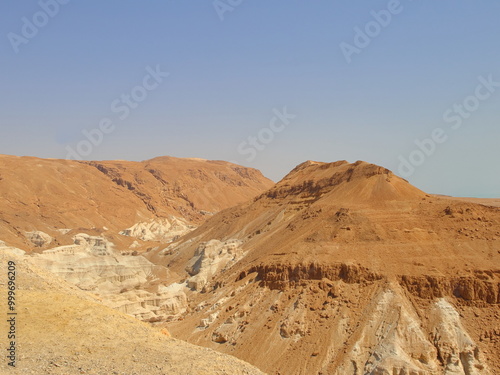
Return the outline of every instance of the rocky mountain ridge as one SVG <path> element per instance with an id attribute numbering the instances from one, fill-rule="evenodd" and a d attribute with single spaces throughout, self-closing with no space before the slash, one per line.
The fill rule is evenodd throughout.
<path id="1" fill-rule="evenodd" d="M 156 226 L 170 226 L 174 223 L 183 223 L 189 230 L 220 210 L 250 199 L 274 184 L 256 170 L 221 161 L 163 157 L 141 162 L 115 161 L 92 162 L 35 158 L 0 155 L 0 193 L 2 197 L 0 216 L 0 238 L 14 246 L 29 250 L 45 249 L 49 246 L 72 245 L 72 234 L 65 236 L 68 232 L 75 230 L 91 235 L 104 233 L 108 239 L 125 249 L 138 239 L 137 250 L 151 248 L 150 236 L 127 237 L 119 234 L 136 225 L 153 221 Z M 43 233 L 44 241 L 32 236 L 33 232 Z"/>
<path id="2" fill-rule="evenodd" d="M 157 253 L 148 254 L 149 258 L 178 274 L 178 282 L 182 282 L 200 244 L 216 241 L 239 241 L 240 251 L 245 255 L 207 280 L 203 289 L 187 292 L 188 307 L 181 319 L 166 325 L 177 337 L 239 357 L 272 374 L 493 374 L 500 371 L 499 323 L 500 258 L 500 208 L 426 194 L 384 168 L 363 162 L 349 163 L 342 161 L 334 163 L 307 162 L 300 165 L 273 187 L 251 201 L 223 211 L 208 220 L 201 226 Z M 249 343 L 256 341 L 262 343 L 257 348 Z"/>

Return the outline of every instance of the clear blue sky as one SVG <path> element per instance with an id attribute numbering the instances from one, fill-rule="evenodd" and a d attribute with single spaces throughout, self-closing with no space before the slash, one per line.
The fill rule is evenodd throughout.
<path id="1" fill-rule="evenodd" d="M 212 1 L 187 1 L 73 0 L 50 10 L 54 16 L 45 16 L 38 1 L 1 1 L 0 6 L 0 125 L 2 130 L 0 153 L 65 159 L 68 147 L 75 149 L 85 138 L 81 131 L 96 129 L 103 118 L 109 118 L 114 128 L 83 158 L 141 160 L 163 155 L 229 160 L 260 169 L 267 177 L 277 180 L 302 161 L 366 160 L 400 172 L 402 157 L 408 160 L 412 152 L 418 165 L 406 179 L 427 192 L 467 196 L 500 197 L 500 87 L 480 88 L 478 100 L 476 90 L 481 76 L 500 83 L 500 3 L 496 0 L 402 0 L 397 7 L 388 1 L 338 1 L 246 0 L 224 12 L 220 18 Z M 447 139 L 420 162 L 415 141 L 429 138 L 436 128 L 442 128 Z M 149 92 L 141 87 L 149 66 L 171 74 Z M 136 96 L 146 92 L 147 97 L 125 116 L 121 96 L 136 88 Z M 457 120 L 455 113 L 448 112 L 448 123 L 442 115 L 468 98 L 469 111 Z M 369 45 L 358 48 L 355 43 L 356 27 L 372 34 Z M 285 107 L 293 118 L 284 126 L 278 119 L 270 131 L 270 121 Z M 359 49 L 348 64 L 340 46 L 343 42 Z M 377 22 L 371 12 L 391 8 L 394 14 Z M 247 142 L 249 137 L 261 135 L 269 144 L 258 140 L 261 150 Z M 27 25 L 25 21 L 41 24 L 35 36 Z"/>

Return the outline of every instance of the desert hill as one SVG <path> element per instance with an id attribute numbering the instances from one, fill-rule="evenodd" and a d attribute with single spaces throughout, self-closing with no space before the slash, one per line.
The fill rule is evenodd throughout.
<path id="1" fill-rule="evenodd" d="M 273 198 L 314 198 L 318 199 L 329 193 L 329 200 L 337 199 L 338 201 L 356 203 L 367 203 L 371 205 L 390 200 L 408 200 L 421 198 L 425 194 L 411 185 L 406 181 L 396 176 L 386 168 L 360 161 L 352 164 L 345 161 L 340 161 L 332 163 L 326 163 L 307 161 L 297 166 L 277 184 L 266 193 L 266 197 Z"/>
<path id="2" fill-rule="evenodd" d="M 0 192 L 2 196 L 0 215 L 0 253 L 14 258 L 10 246 L 18 246 L 30 252 L 18 261 L 26 265 L 22 305 L 29 309 L 24 318 L 37 329 L 24 332 L 34 346 L 23 344 L 30 368 L 40 363 L 46 373 L 68 373 L 79 360 L 83 371 L 94 374 L 103 362 L 106 370 L 145 372 L 138 357 L 150 359 L 169 349 L 173 359 L 184 356 L 191 365 L 190 371 L 175 361 L 159 364 L 158 373 L 203 373 L 202 364 L 183 352 L 185 344 L 155 347 L 152 343 L 165 338 L 151 338 L 142 324 L 116 337 L 121 325 L 129 326 L 124 313 L 150 323 L 157 331 L 166 328 L 173 336 L 240 358 L 270 374 L 392 374 L 471 375 L 500 373 L 500 210 L 497 200 L 453 198 L 426 194 L 383 167 L 363 162 L 303 162 L 275 185 L 257 171 L 225 162 L 163 157 L 139 163 L 119 161 L 83 162 L 0 156 Z M 71 334 L 79 330 L 79 321 L 98 325 L 108 321 L 107 314 L 119 324 L 103 328 L 104 346 L 95 352 L 83 345 L 74 351 L 91 350 L 88 355 L 69 354 L 60 358 L 36 357 L 37 342 L 57 348 L 50 355 L 66 351 L 66 342 L 77 339 Z M 44 272 L 39 269 L 50 270 L 43 278 L 60 277 L 79 288 L 70 293 L 33 288 Z M 44 318 L 55 327 L 49 316 L 61 317 L 67 315 L 53 342 L 36 333 Z M 119 355 L 129 359 L 131 346 L 138 348 L 127 363 L 105 362 L 105 350 L 117 341 L 127 343 Z M 64 310 L 55 311 L 43 301 L 47 296 Z M 226 363 L 224 357 L 210 357 L 209 361 Z M 232 373 L 230 364 L 220 373 Z M 98 301 L 114 310 L 94 304 Z M 97 353 L 97 363 L 90 354 Z"/>
<path id="3" fill-rule="evenodd" d="M 221 240 L 236 239 L 245 241 L 245 247 L 252 250 L 239 265 L 248 264 L 258 261 L 265 263 L 274 263 L 274 259 L 287 259 L 290 263 L 308 261 L 320 262 L 324 258 L 329 263 L 333 254 L 341 260 L 352 260 L 372 269 L 395 273 L 416 271 L 414 262 L 423 262 L 429 269 L 436 268 L 445 273 L 453 266 L 462 268 L 466 262 L 454 261 L 457 251 L 447 246 L 436 252 L 435 245 L 445 242 L 466 240 L 467 247 L 492 248 L 497 246 L 496 240 L 500 238 L 500 229 L 497 224 L 499 208 L 431 196 L 426 194 L 384 168 L 363 162 L 349 163 L 343 161 L 334 163 L 307 162 L 300 165 L 273 187 L 251 201 L 223 211 L 183 238 L 179 243 L 183 249 L 169 258 L 169 266 L 172 270 L 181 271 L 184 263 L 193 256 L 198 243 L 215 239 Z M 472 256 L 475 263 L 481 262 L 485 268 L 490 264 L 486 257 L 483 261 L 473 252 L 459 252 L 462 257 Z M 388 245 L 396 249 L 401 244 L 405 245 L 405 251 L 388 249 Z M 429 249 L 421 248 L 424 243 Z"/>
<path id="4" fill-rule="evenodd" d="M 262 373 L 248 364 L 226 355 L 204 348 L 197 347 L 171 338 L 167 331 L 153 328 L 131 317 L 104 306 L 93 296 L 83 292 L 50 273 L 37 267 L 32 258 L 22 255 L 22 251 L 2 246 L 0 253 L 0 263 L 16 262 L 17 280 L 17 297 L 16 301 L 17 313 L 16 338 L 17 360 L 15 368 L 9 367 L 5 355 L 0 362 L 0 374 L 43 374 L 58 375 L 89 374 L 93 375 L 126 374 L 180 375 L 195 374 L 217 375 L 222 374 L 258 375 Z M 7 272 L 2 272 L 0 279 L 2 295 L 6 296 Z M 6 317 L 0 324 L 1 332 L 9 331 Z M 7 317 L 7 305 L 2 302 L 0 310 L 2 316 Z M 8 348 L 6 340 L 2 339 L 4 350 Z"/>
<path id="5" fill-rule="evenodd" d="M 384 168 L 364 162 L 349 163 L 343 161 L 334 163 L 307 162 L 298 166 L 276 185 L 252 200 L 222 211 L 176 242 L 146 256 L 154 263 L 163 265 L 176 275 L 171 281 L 192 288 L 187 294 L 188 306 L 181 319 L 166 325 L 174 336 L 237 356 L 272 374 L 494 374 L 500 372 L 500 208 L 489 205 L 428 195 Z"/>
<path id="6" fill-rule="evenodd" d="M 81 232 L 91 235 L 99 235 L 104 232 L 116 244 L 121 244 L 125 248 L 133 242 L 118 233 L 128 230 L 127 234 L 138 240 L 139 250 L 149 245 L 140 241 L 156 240 L 154 233 L 168 232 L 169 226 L 175 226 L 179 234 L 185 233 L 214 213 L 249 199 L 270 187 L 273 183 L 256 170 L 221 161 L 211 161 L 200 159 L 184 159 L 169 157 L 162 157 L 142 162 L 113 161 L 93 162 L 32 158 L 1 155 L 0 163 L 0 238 L 11 245 L 26 249 L 45 249 L 61 245 L 73 244 L 72 237 Z"/>
<path id="7" fill-rule="evenodd" d="M 142 257 L 140 253 L 160 247 L 189 232 L 217 211 L 247 200 L 259 194 L 273 184 L 258 171 L 221 161 L 162 157 L 142 162 L 111 161 L 97 162 L 40 159 L 29 157 L 0 156 L 0 243 L 30 251 L 38 264 L 82 289 L 98 294 L 106 305 L 145 321 L 162 321 L 185 310 L 185 296 L 184 291 L 164 286 L 172 273 L 163 266 L 154 264 Z"/>

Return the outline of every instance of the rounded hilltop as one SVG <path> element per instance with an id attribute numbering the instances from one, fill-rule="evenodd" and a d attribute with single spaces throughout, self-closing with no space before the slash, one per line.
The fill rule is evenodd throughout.
<path id="1" fill-rule="evenodd" d="M 299 198 L 328 198 L 332 200 L 355 203 L 377 203 L 395 200 L 408 200 L 421 199 L 426 194 L 410 184 L 405 180 L 397 176 L 389 169 L 373 164 L 362 161 L 351 163 L 344 160 L 328 163 L 309 160 L 298 165 L 279 182 L 262 196 L 274 199 L 279 198 L 284 199 L 292 197 Z"/>

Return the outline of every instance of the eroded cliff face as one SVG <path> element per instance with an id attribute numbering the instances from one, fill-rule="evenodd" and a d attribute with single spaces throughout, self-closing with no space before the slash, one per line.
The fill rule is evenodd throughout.
<path id="1" fill-rule="evenodd" d="M 304 281 L 323 281 L 320 285 L 320 289 L 325 289 L 325 280 L 334 281 L 342 281 L 347 284 L 372 282 L 382 280 L 388 280 L 388 276 L 353 263 L 341 263 L 324 265 L 316 263 L 309 264 L 275 264 L 254 266 L 241 273 L 237 280 L 243 279 L 250 274 L 256 274 L 256 280 L 260 281 L 260 286 L 266 287 L 270 289 L 286 290 L 300 285 Z M 483 271 L 477 270 L 466 276 L 454 277 L 426 275 L 418 276 L 399 275 L 395 278 L 403 288 L 412 295 L 424 299 L 429 299 L 447 297 L 458 297 L 463 304 L 500 304 L 500 270 L 491 270 Z"/>
<path id="2" fill-rule="evenodd" d="M 446 374 L 495 374 L 498 368 L 497 358 L 500 353 L 496 333 L 500 331 L 499 308 L 496 302 L 487 302 L 481 293 L 482 287 L 479 279 L 470 284 L 479 288 L 472 293 L 476 298 L 467 299 L 454 295 L 453 288 L 447 289 L 436 284 L 434 289 L 423 297 L 418 291 L 429 287 L 427 278 L 414 279 L 409 289 L 402 276 L 393 278 L 375 273 L 353 264 L 325 265 L 304 265 L 281 265 L 251 268 L 237 277 L 233 282 L 219 283 L 213 290 L 194 299 L 190 305 L 190 313 L 184 315 L 183 320 L 168 325 L 173 335 L 185 338 L 192 342 L 229 353 L 255 364 L 264 371 L 273 374 Z M 479 324 L 467 318 L 468 314 L 481 314 L 493 329 L 484 334 Z M 444 285 L 454 285 L 456 280 L 443 280 Z"/>
<path id="3" fill-rule="evenodd" d="M 337 281 L 341 280 L 348 284 L 374 281 L 383 279 L 385 277 L 373 272 L 366 268 L 355 264 L 350 264 L 342 263 L 325 265 L 313 263 L 311 264 L 298 264 L 292 265 L 288 264 L 275 264 L 254 266 L 240 274 L 239 279 L 245 278 L 247 274 L 257 273 L 257 280 L 261 281 L 260 285 L 273 289 L 284 290 L 298 286 L 304 281 L 313 280 L 324 280 Z M 320 284 L 323 290 L 325 284 Z"/>
<path id="4" fill-rule="evenodd" d="M 472 304 L 480 302 L 487 304 L 500 304 L 500 270 L 477 270 L 470 275 L 451 277 L 423 275 L 424 276 L 411 276 L 401 275 L 400 280 L 401 284 L 411 293 L 421 298 L 436 298 L 446 296 L 454 296 L 459 298 L 465 303 L 469 302 Z"/>

